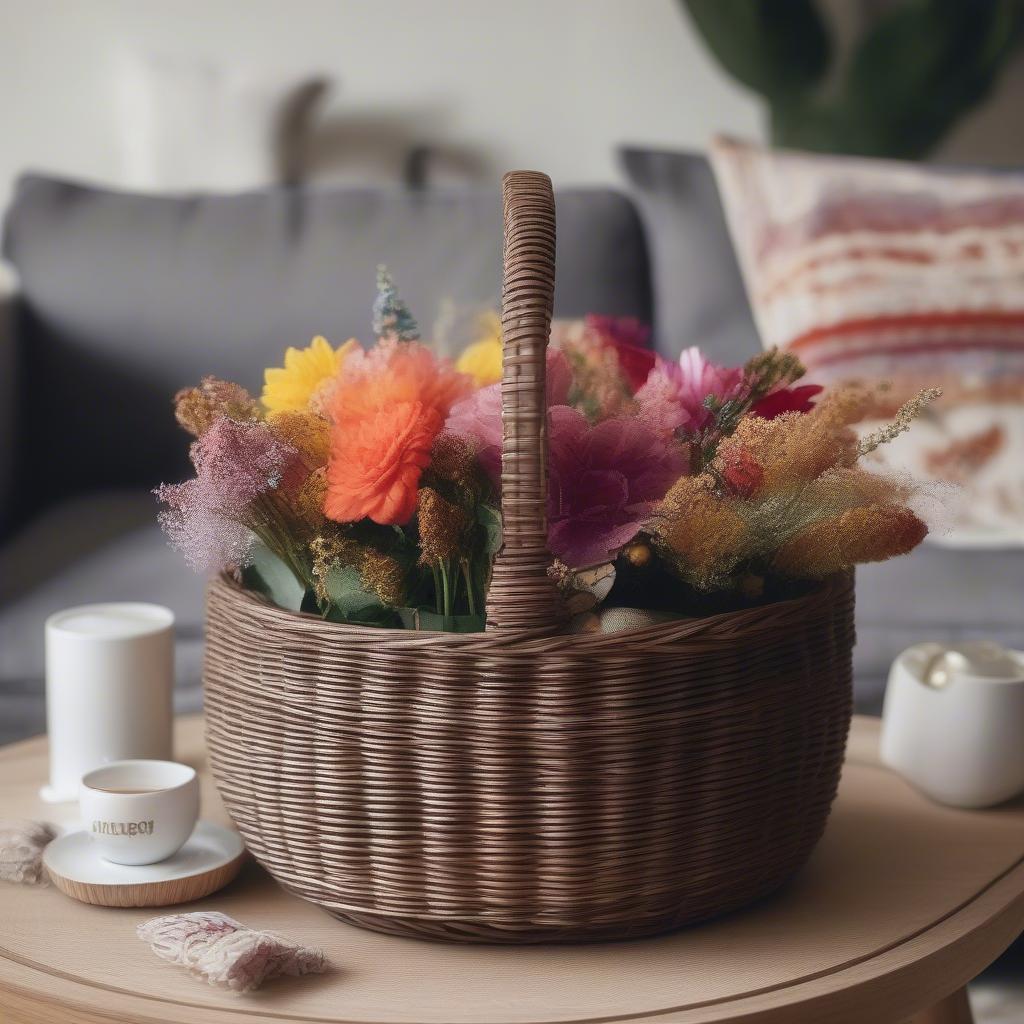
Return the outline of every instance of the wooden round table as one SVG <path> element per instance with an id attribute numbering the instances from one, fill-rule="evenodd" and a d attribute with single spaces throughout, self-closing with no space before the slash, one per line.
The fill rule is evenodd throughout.
<path id="1" fill-rule="evenodd" d="M 276 981 L 246 997 L 216 990 L 157 958 L 135 935 L 136 924 L 165 911 L 104 909 L 75 902 L 54 889 L 0 884 L 0 1018 L 7 1024 L 110 1024 L 244 1024 L 286 1021 L 295 1024 L 527 1024 L 610 1021 L 686 1024 L 895 1024 L 906 1021 L 953 1024 L 971 1020 L 963 987 L 1024 931 L 1024 802 L 980 813 L 935 806 L 877 763 L 878 722 L 856 719 L 840 792 L 825 838 L 806 869 L 783 892 L 747 911 L 666 936 L 634 942 L 556 947 L 487 947 L 432 944 L 370 933 L 339 923 L 317 908 L 285 893 L 253 862 L 223 891 L 182 909 L 210 908 L 325 950 L 331 964 L 327 975 Z M 46 773 L 46 742 L 40 738 L 0 749 L 0 815 L 72 823 L 75 809 L 42 805 L 36 795 Z M 177 756 L 205 770 L 201 721 L 193 717 L 179 721 Z M 228 821 L 204 770 L 203 816 Z"/>

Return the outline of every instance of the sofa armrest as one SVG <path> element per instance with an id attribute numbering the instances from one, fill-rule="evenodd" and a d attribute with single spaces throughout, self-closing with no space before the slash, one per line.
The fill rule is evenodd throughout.
<path id="1" fill-rule="evenodd" d="M 23 393 L 19 385 L 21 370 L 16 328 L 18 293 L 11 273 L 0 263 L 0 540 L 4 537 L 11 525 L 14 513 L 15 495 L 14 479 L 20 433 L 19 424 L 19 403 Z"/>

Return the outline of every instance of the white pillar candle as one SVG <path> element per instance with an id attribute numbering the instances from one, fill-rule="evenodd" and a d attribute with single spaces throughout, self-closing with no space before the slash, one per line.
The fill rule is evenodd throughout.
<path id="1" fill-rule="evenodd" d="M 109 761 L 129 759 L 172 760 L 173 678 L 173 612 L 161 606 L 141 603 L 113 603 L 81 606 L 56 613 L 45 622 L 47 719 L 50 755 L 50 783 L 40 793 L 46 801 L 77 800 L 81 775 Z"/>

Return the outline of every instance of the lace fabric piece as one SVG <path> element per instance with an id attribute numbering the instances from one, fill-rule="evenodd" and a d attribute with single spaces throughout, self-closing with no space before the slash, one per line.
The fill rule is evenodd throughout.
<path id="1" fill-rule="evenodd" d="M 275 933 L 251 929 L 220 912 L 194 912 L 160 917 L 144 923 L 137 928 L 138 937 L 148 943 L 156 954 L 167 961 L 183 966 L 193 975 L 207 980 L 210 984 L 239 992 L 250 992 L 260 987 L 264 981 L 281 976 L 295 976 L 324 972 L 325 960 L 322 950 L 298 945 Z"/>
<path id="2" fill-rule="evenodd" d="M 55 828 L 48 823 L 26 820 L 0 820 L 0 881 L 32 885 L 46 884 L 47 878 L 42 859 L 44 849 L 57 835 Z"/>

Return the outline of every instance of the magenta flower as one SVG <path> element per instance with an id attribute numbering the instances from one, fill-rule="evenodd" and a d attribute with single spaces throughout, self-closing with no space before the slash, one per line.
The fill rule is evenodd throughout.
<path id="1" fill-rule="evenodd" d="M 554 555 L 574 569 L 614 559 L 619 549 L 633 539 L 651 514 L 654 506 L 686 469 L 685 460 L 675 445 L 668 444 L 646 425 L 634 418 L 610 419 L 592 426 L 576 409 L 564 406 L 550 409 L 549 518 L 549 544 Z"/>
<path id="2" fill-rule="evenodd" d="M 252 504 L 261 495 L 277 489 L 293 492 L 308 474 L 297 450 L 276 437 L 265 424 L 258 422 L 238 422 L 221 416 L 190 448 L 190 457 L 196 470 L 196 477 L 180 484 L 163 485 L 154 492 L 159 500 L 167 506 L 159 515 L 159 520 L 172 546 L 182 551 L 190 564 L 197 570 L 242 564 L 250 546 L 251 536 L 246 526 Z"/>
<path id="3" fill-rule="evenodd" d="M 659 360 L 636 395 L 640 418 L 659 434 L 669 435 L 680 429 L 696 434 L 708 425 L 714 416 L 704 402 L 710 396 L 719 401 L 740 397 L 745 379 L 742 368 L 722 367 L 707 360 L 697 347 L 691 347 L 681 353 L 678 364 Z"/>
<path id="4" fill-rule="evenodd" d="M 679 446 L 636 418 L 609 419 L 592 426 L 582 413 L 565 404 L 571 379 L 564 356 L 549 350 L 548 361 L 549 429 L 549 542 L 552 552 L 569 566 L 580 567 L 612 559 L 619 549 L 636 535 L 654 507 L 687 467 Z M 444 429 L 470 443 L 495 485 L 499 486 L 502 436 L 500 385 L 493 385 L 476 392 L 452 408 Z"/>

